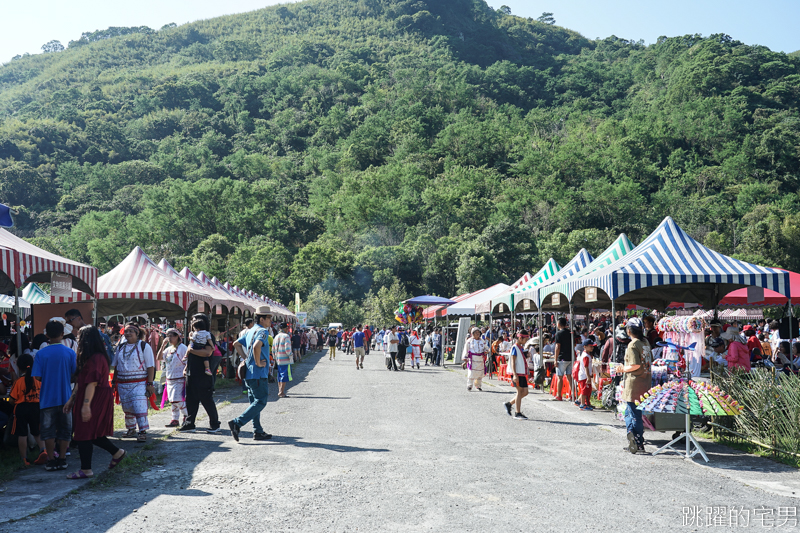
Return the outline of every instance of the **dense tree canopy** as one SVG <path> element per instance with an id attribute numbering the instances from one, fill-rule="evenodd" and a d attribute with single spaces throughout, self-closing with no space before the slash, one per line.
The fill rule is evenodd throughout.
<path id="1" fill-rule="evenodd" d="M 623 230 L 636 243 L 669 214 L 694 237 L 717 250 L 766 265 L 800 269 L 800 58 L 741 43 L 726 35 L 663 37 L 650 46 L 615 37 L 592 41 L 556 25 L 550 12 L 537 19 L 516 18 L 508 9 L 492 10 L 481 0 L 312 0 L 179 26 L 117 28 L 85 33 L 62 51 L 52 42 L 45 54 L 22 57 L 0 67 L 0 201 L 19 208 L 16 232 L 49 249 L 108 271 L 137 244 L 158 260 L 162 257 L 288 302 L 295 291 L 356 321 L 361 301 L 370 317 L 384 314 L 376 295 L 430 293 L 450 296 L 535 271 L 551 256 L 563 264 L 582 246 L 596 255 Z"/>

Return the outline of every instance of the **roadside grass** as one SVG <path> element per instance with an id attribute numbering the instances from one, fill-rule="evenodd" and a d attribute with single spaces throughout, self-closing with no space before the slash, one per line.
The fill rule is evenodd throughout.
<path id="1" fill-rule="evenodd" d="M 20 459 L 18 450 L 16 447 L 12 448 L 4 445 L 0 450 L 0 484 L 9 481 L 14 478 L 19 471 L 24 470 Z M 28 457 L 29 461 L 35 460 L 39 453 L 37 448 L 37 450 L 34 457 L 34 452 L 29 451 Z"/>
<path id="2" fill-rule="evenodd" d="M 691 432 L 695 437 L 699 437 L 714 442 L 754 455 L 772 460 L 796 468 L 800 468 L 800 457 L 785 454 L 764 448 L 739 438 L 732 438 L 728 436 L 723 432 L 718 432 L 716 439 L 712 432 L 698 431 Z"/>

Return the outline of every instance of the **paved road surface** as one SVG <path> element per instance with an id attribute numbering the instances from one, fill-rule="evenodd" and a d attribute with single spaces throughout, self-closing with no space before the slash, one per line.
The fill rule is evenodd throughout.
<path id="1" fill-rule="evenodd" d="M 467 392 L 463 372 L 438 368 L 389 373 L 383 366 L 383 355 L 368 355 L 364 370 L 356 370 L 352 356 L 339 355 L 333 363 L 318 353 L 297 367 L 289 398 L 276 401 L 274 389 L 262 419 L 274 438 L 271 442 L 254 442 L 248 426 L 239 445 L 228 435 L 180 434 L 158 446 L 166 463 L 112 489 L 82 491 L 67 498 L 57 510 L 3 526 L 14 532 L 263 531 L 456 531 L 670 531 L 683 528 L 684 507 L 768 507 L 775 516 L 799 505 L 800 477 L 796 471 L 764 459 L 745 456 L 721 446 L 708 445 L 711 461 L 708 467 L 673 456 L 631 455 L 623 451 L 625 431 L 604 412 L 582 413 L 566 404 L 547 401 L 542 393 L 525 400 L 523 410 L 531 419 L 525 423 L 507 417 L 501 403 L 511 396 L 509 387 L 491 381 L 482 392 Z M 243 399 L 221 410 L 225 422 L 243 410 Z M 107 460 L 104 452 L 97 451 L 97 460 Z"/>

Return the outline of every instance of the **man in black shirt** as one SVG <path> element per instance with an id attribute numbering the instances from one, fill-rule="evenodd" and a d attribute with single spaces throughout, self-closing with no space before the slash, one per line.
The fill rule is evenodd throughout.
<path id="1" fill-rule="evenodd" d="M 556 371 L 557 376 L 556 385 L 556 389 L 557 395 L 555 401 L 562 401 L 563 376 L 571 376 L 571 371 L 570 367 L 572 360 L 572 337 L 571 333 L 567 327 L 567 322 L 566 318 L 562 317 L 558 321 L 558 331 L 555 337 L 554 347 L 555 351 L 554 355 L 557 362 Z"/>

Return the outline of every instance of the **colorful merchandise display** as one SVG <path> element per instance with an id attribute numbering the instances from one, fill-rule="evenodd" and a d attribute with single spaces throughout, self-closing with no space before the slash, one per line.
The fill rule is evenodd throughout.
<path id="1" fill-rule="evenodd" d="M 698 316 L 668 316 L 659 320 L 656 327 L 664 340 L 675 345 L 671 351 L 668 345 L 666 352 L 672 352 L 683 347 L 685 357 L 688 371 L 694 376 L 700 376 L 705 346 L 705 330 L 709 326 L 705 318 Z"/>
<path id="2" fill-rule="evenodd" d="M 646 412 L 684 414 L 707 416 L 736 416 L 742 413 L 741 406 L 733 399 L 718 387 L 702 382 L 681 380 L 668 382 L 653 388 L 644 395 L 641 402 L 637 402 L 638 409 Z"/>
<path id="3" fill-rule="evenodd" d="M 395 319 L 402 324 L 422 323 L 424 321 L 423 310 L 421 307 L 414 304 L 400 302 L 398 309 L 395 313 Z"/>

